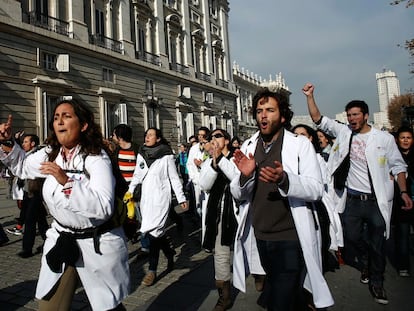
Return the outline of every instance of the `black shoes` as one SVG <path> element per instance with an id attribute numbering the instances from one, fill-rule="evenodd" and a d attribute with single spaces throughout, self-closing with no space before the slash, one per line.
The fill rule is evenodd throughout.
<path id="1" fill-rule="evenodd" d="M 369 274 L 368 270 L 363 269 L 361 272 L 360 281 L 363 284 L 368 284 L 369 282 Z"/>
<path id="2" fill-rule="evenodd" d="M 369 288 L 371 293 L 374 298 L 375 301 L 380 304 L 388 304 L 388 300 L 386 295 L 385 290 L 382 286 L 376 286 L 370 285 L 370 287 Z"/>
<path id="3" fill-rule="evenodd" d="M 173 257 L 168 258 L 167 268 L 167 272 L 171 272 L 174 268 L 174 256 L 171 256 Z"/>
<path id="4" fill-rule="evenodd" d="M 24 251 L 19 252 L 17 255 L 22 258 L 28 258 L 33 256 L 35 255 L 31 252 L 33 251 L 28 251 L 22 250 Z"/>
<path id="5" fill-rule="evenodd" d="M 36 253 L 42 253 L 43 252 L 44 242 L 43 244 L 37 247 L 36 249 Z"/>

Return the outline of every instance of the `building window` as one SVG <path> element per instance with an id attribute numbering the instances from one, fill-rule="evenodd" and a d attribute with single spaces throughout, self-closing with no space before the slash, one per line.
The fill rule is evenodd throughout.
<path id="1" fill-rule="evenodd" d="M 144 117 L 145 115 L 144 123 L 145 129 L 147 129 L 151 127 L 155 127 L 159 128 L 159 108 L 156 101 L 154 100 L 149 100 L 146 102 L 144 102 Z"/>
<path id="2" fill-rule="evenodd" d="M 97 35 L 104 36 L 105 34 L 105 26 L 104 13 L 102 10 L 96 9 L 95 12 L 95 25 L 96 29 L 95 30 Z"/>
<path id="3" fill-rule="evenodd" d="M 144 53 L 146 50 L 146 33 L 145 29 L 140 26 L 142 25 L 139 25 L 138 32 L 138 51 L 142 53 L 143 56 L 144 54 Z"/>
<path id="4" fill-rule="evenodd" d="M 110 137 L 115 126 L 119 124 L 128 124 L 127 111 L 127 105 L 124 103 L 120 103 L 112 102 L 108 100 L 104 100 L 104 121 L 105 119 L 103 133 L 106 138 Z"/>
<path id="5" fill-rule="evenodd" d="M 57 56 L 56 54 L 44 53 L 42 55 L 42 67 L 47 70 L 53 71 L 57 71 L 57 66 L 56 68 L 57 60 Z"/>
<path id="6" fill-rule="evenodd" d="M 149 96 L 153 96 L 154 94 L 154 84 L 152 79 L 146 79 L 145 84 L 145 94 Z"/>
<path id="7" fill-rule="evenodd" d="M 178 141 L 181 142 L 188 142 L 188 138 L 192 135 L 194 134 L 194 127 L 193 112 L 181 111 L 177 108 L 177 119 L 178 137 Z"/>
<path id="8" fill-rule="evenodd" d="M 42 112 L 43 117 L 42 124 L 43 125 L 41 130 L 40 137 L 42 141 L 48 137 L 50 133 L 49 125 L 49 121 L 52 119 L 52 115 L 56 105 L 58 101 L 62 99 L 60 96 L 49 94 L 48 92 L 44 91 L 42 93 Z"/>
<path id="9" fill-rule="evenodd" d="M 102 71 L 102 80 L 108 82 L 115 83 L 114 74 L 112 69 L 106 68 L 104 67 Z"/>
<path id="10" fill-rule="evenodd" d="M 155 105 L 150 105 L 147 107 L 148 127 L 157 127 L 157 109 Z"/>
<path id="11" fill-rule="evenodd" d="M 210 16 L 214 18 L 217 18 L 217 1 L 215 0 L 209 0 L 209 4 Z"/>

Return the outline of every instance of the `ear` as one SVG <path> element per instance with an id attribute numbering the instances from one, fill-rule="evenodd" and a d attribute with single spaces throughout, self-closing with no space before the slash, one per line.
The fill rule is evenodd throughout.
<path id="1" fill-rule="evenodd" d="M 84 132 L 88 127 L 88 123 L 85 123 L 81 128 L 81 132 Z"/>
<path id="2" fill-rule="evenodd" d="M 159 138 L 158 137 L 156 141 L 159 142 L 160 142 L 161 139 Z"/>

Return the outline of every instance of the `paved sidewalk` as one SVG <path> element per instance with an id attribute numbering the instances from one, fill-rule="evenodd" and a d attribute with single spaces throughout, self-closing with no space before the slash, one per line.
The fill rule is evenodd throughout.
<path id="1" fill-rule="evenodd" d="M 173 225 L 168 232 L 171 237 L 177 253 L 175 268 L 171 273 L 165 274 L 166 261 L 163 255 L 160 256 L 157 281 L 152 287 L 145 287 L 140 285 L 148 266 L 147 258 L 137 258 L 137 251 L 139 244 L 129 244 L 131 279 L 131 294 L 123 301 L 128 311 L 181 311 L 212 310 L 217 300 L 217 295 L 214 285 L 214 273 L 212 256 L 200 249 L 200 234 L 197 227 L 189 216 L 184 216 L 184 232 L 180 234 Z M 359 273 L 354 269 L 348 266 L 343 266 L 335 272 L 327 272 L 326 277 L 335 300 L 335 306 L 328 309 L 333 311 L 346 310 L 410 311 L 414 309 L 414 277 L 404 278 L 399 277 L 389 262 L 387 268 L 385 286 L 390 302 L 386 307 L 375 303 L 370 294 L 367 286 L 359 283 Z M 10 239 L 9 243 L 0 248 L 0 311 L 18 311 L 37 310 L 37 301 L 33 298 L 39 271 L 41 254 L 37 254 L 31 258 L 23 259 L 15 255 L 21 250 L 22 236 L 8 235 Z M 256 304 L 259 295 L 254 288 L 254 281 L 252 277 L 247 278 L 247 293 L 239 293 L 233 289 L 234 304 L 231 310 L 242 311 L 260 311 L 265 310 Z M 14 218 L 18 216 L 18 210 L 14 201 L 6 198 L 4 181 L 0 180 L 0 222 L 5 228 L 13 226 L 15 222 Z M 87 311 L 91 310 L 84 291 L 80 287 L 75 294 L 72 310 L 78 310 Z M 41 244 L 40 238 L 36 238 L 35 248 Z"/>

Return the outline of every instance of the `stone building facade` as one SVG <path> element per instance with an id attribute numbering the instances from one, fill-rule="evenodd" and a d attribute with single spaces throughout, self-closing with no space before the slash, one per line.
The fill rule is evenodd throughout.
<path id="1" fill-rule="evenodd" d="M 228 29 L 229 2 L 221 0 L 73 0 L 69 1 L 47 0 L 0 0 L 0 120 L 6 120 L 8 114 L 12 114 L 14 119 L 14 129 L 38 134 L 43 142 L 49 132 L 48 125 L 55 102 L 65 98 L 77 98 L 85 102 L 92 108 L 105 136 L 110 137 L 114 126 L 120 123 L 126 123 L 133 127 L 135 142 L 142 143 L 144 131 L 151 126 L 159 127 L 174 148 L 179 142 L 186 142 L 199 126 L 226 128 L 232 136 L 238 132 L 237 97 L 230 60 Z"/>

